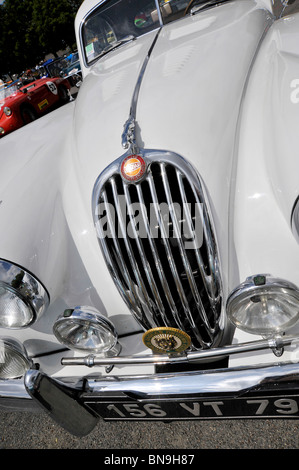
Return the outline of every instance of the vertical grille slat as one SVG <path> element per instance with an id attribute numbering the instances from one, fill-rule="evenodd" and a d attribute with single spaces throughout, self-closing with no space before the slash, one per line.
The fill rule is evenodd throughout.
<path id="1" fill-rule="evenodd" d="M 155 212 L 160 230 L 161 230 L 162 240 L 167 254 L 167 258 L 170 266 L 171 271 L 177 290 L 185 315 L 185 317 L 189 322 L 192 330 L 194 330 L 197 339 L 202 345 L 202 340 L 197 328 L 191 315 L 189 308 L 189 303 L 185 294 L 180 278 L 175 261 L 174 260 L 171 249 L 167 234 L 165 230 L 164 224 L 161 218 L 161 215 L 158 210 L 157 205 L 159 201 L 156 190 L 152 175 L 149 173 L 148 179 L 153 200 L 155 201 L 154 205 L 155 209 Z"/>
<path id="2" fill-rule="evenodd" d="M 210 299 L 213 304 L 215 300 L 215 295 L 214 284 L 210 282 L 209 277 L 206 272 L 204 262 L 199 248 L 195 248 L 194 251 L 196 259 L 198 269 L 200 272 L 201 276 L 206 292 Z M 186 209 L 185 214 L 187 218 L 187 222 L 190 230 L 190 232 L 195 232 L 195 228 L 192 220 L 192 216 L 190 212 L 187 198 L 184 186 L 182 173 L 178 169 L 176 172 L 178 180 L 181 197 Z M 198 197 L 197 199 L 196 197 L 197 207 L 201 207 Z M 209 325 L 211 333 L 213 333 L 213 326 Z M 207 321 L 208 325 L 209 323 L 208 319 Z M 215 315 L 214 318 L 215 321 Z"/>
<path id="3" fill-rule="evenodd" d="M 109 257 L 109 264 L 114 276 L 123 295 L 129 290 L 131 295 L 127 296 L 132 306 L 136 305 L 140 307 L 140 302 L 134 291 L 133 282 L 129 274 L 125 263 L 124 262 L 121 250 L 116 235 L 115 228 L 112 215 L 111 215 L 109 203 L 108 203 L 106 191 L 102 191 L 102 200 L 104 204 L 107 216 L 107 220 L 111 231 L 111 239 L 114 246 L 114 250 L 110 247 L 106 246 L 105 252 L 107 257 Z M 115 273 L 122 271 L 123 277 L 123 281 L 121 280 L 121 276 Z M 101 233 L 101 239 L 104 239 L 104 235 L 105 234 Z M 114 252 L 116 256 L 112 256 Z"/>
<path id="4" fill-rule="evenodd" d="M 207 281 L 208 279 L 209 291 L 211 298 L 211 303 L 215 314 L 215 318 L 217 319 L 216 306 L 219 302 L 220 294 L 220 290 L 218 268 L 218 260 L 216 250 L 216 244 L 214 236 L 211 229 L 209 217 L 206 207 L 203 204 L 203 232 L 207 254 L 209 269 L 209 275 L 203 276 Z M 199 203 L 199 197 L 197 193 L 193 187 L 193 191 L 197 202 Z"/>
<path id="5" fill-rule="evenodd" d="M 118 160 L 101 174 L 95 186 L 95 204 L 103 203 L 106 210 L 109 237 L 99 236 L 99 241 L 110 272 L 124 300 L 139 323 L 146 329 L 162 326 L 168 326 L 178 328 L 188 333 L 192 341 L 191 349 L 197 350 L 214 346 L 221 336 L 220 318 L 222 313 L 222 299 L 221 282 L 216 240 L 209 207 L 198 176 L 190 165 L 180 156 L 167 152 L 149 151 L 143 155 L 147 163 L 147 172 L 139 182 L 126 182 L 118 172 L 123 159 Z M 136 202 L 139 208 L 138 229 L 136 224 L 135 213 L 129 210 Z M 192 244 L 192 236 L 198 227 L 202 228 L 196 243 Z M 125 214 L 119 202 L 122 197 L 127 206 Z M 167 218 L 163 211 L 163 207 L 168 209 Z M 140 231 L 140 223 L 144 229 Z"/>
<path id="6" fill-rule="evenodd" d="M 139 266 L 133 253 L 130 241 L 128 237 L 126 226 L 126 222 L 123 218 L 122 211 L 119 202 L 117 189 L 115 179 L 111 177 L 111 184 L 115 206 L 122 237 L 130 264 L 135 276 L 138 286 L 138 292 L 144 305 L 152 305 L 149 295 L 142 276 L 140 272 Z M 149 313 L 148 309 L 144 309 L 146 317 L 148 322 L 151 327 L 155 327 L 156 323 L 155 322 L 154 315 Z"/>
<path id="7" fill-rule="evenodd" d="M 151 252 L 158 275 L 160 280 L 161 286 L 163 290 L 172 314 L 175 321 L 175 326 L 181 329 L 183 328 L 183 326 L 178 314 L 178 313 L 166 276 L 158 254 L 158 250 L 155 241 L 154 234 L 153 234 L 149 223 L 147 214 L 145 208 L 145 203 L 141 187 L 141 185 L 137 185 L 137 191 L 140 203 L 141 203 L 141 211 L 147 234 L 149 244 Z M 166 326 L 173 326 L 172 322 L 165 316 L 164 319 Z"/>
<path id="8" fill-rule="evenodd" d="M 166 169 L 166 165 L 163 163 L 161 163 L 161 168 L 162 178 L 165 190 L 167 201 L 169 205 L 175 236 L 178 240 L 179 250 L 182 261 L 186 274 L 193 297 L 197 306 L 198 311 L 201 318 L 204 323 L 207 330 L 212 339 L 211 329 L 207 318 L 204 309 L 192 271 L 185 249 L 183 245 L 183 241 L 180 229 L 178 225 L 177 217 L 173 208 L 174 202 L 172 198 L 169 182 L 167 176 Z M 199 341 L 203 341 L 189 309 L 186 312 L 191 325 L 191 326 Z"/>
<path id="9" fill-rule="evenodd" d="M 164 306 L 161 299 L 159 291 L 156 284 L 154 276 L 152 270 L 151 265 L 147 259 L 144 246 L 143 245 L 142 240 L 138 235 L 131 212 L 130 211 L 129 217 L 131 224 L 132 229 L 134 233 L 135 238 L 141 261 L 143 265 L 144 271 L 147 277 L 149 285 L 151 289 L 151 293 L 154 299 L 156 299 L 158 307 L 165 323 L 166 321 L 166 316 Z M 123 183 L 124 194 L 130 207 L 132 204 L 131 197 L 127 185 Z M 151 297 L 148 293 L 147 298 Z"/>

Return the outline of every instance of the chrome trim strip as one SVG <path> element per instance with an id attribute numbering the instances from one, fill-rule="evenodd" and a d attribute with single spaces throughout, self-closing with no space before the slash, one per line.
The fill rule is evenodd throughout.
<path id="1" fill-rule="evenodd" d="M 155 45 L 161 30 L 161 25 L 150 47 L 141 68 L 135 87 L 133 94 L 130 108 L 129 117 L 124 126 L 124 130 L 121 138 L 122 144 L 123 149 L 130 149 L 129 151 L 133 153 L 138 153 L 139 151 L 135 138 L 136 112 L 139 93 L 141 85 L 150 57 Z"/>
<path id="2" fill-rule="evenodd" d="M 157 8 L 157 12 L 159 20 L 160 26 L 163 26 L 163 19 L 161 11 L 160 6 L 159 0 L 155 0 L 156 8 Z"/>
<path id="3" fill-rule="evenodd" d="M 85 67 L 90 67 L 94 64 L 88 64 L 86 60 L 86 57 L 84 47 L 83 36 L 82 34 L 83 26 L 88 16 L 102 4 L 108 1 L 109 0 L 100 0 L 99 3 L 86 13 L 84 17 L 83 17 L 79 27 L 79 31 L 80 45 L 83 61 Z"/>
<path id="4" fill-rule="evenodd" d="M 291 219 L 291 225 L 293 233 L 298 243 L 299 241 L 299 197 L 297 197 L 292 210 Z"/>

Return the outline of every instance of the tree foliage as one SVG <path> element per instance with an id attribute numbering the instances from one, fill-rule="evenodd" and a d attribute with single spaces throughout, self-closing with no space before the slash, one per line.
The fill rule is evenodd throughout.
<path id="1" fill-rule="evenodd" d="M 75 14 L 83 0 L 6 0 L 0 7 L 0 73 L 17 73 L 24 69 L 29 68 L 35 65 L 49 53 L 56 55 L 56 52 L 61 49 L 65 49 L 67 46 L 72 47 L 75 42 L 74 22 Z"/>

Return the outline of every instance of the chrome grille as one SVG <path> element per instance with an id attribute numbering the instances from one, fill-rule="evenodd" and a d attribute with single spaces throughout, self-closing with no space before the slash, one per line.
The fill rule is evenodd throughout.
<path id="1" fill-rule="evenodd" d="M 216 242 L 207 204 L 199 178 L 193 169 L 181 156 L 168 152 L 148 151 L 143 156 L 148 165 L 146 176 L 139 183 L 129 183 L 121 177 L 119 170 L 123 158 L 117 160 L 101 174 L 95 186 L 94 199 L 95 220 L 101 247 L 111 274 L 126 304 L 145 330 L 159 326 L 167 326 L 181 329 L 189 334 L 192 340 L 192 349 L 202 349 L 215 345 L 219 331 L 219 323 L 222 307 L 222 293 Z M 198 243 L 190 248 L 190 236 L 199 225 L 202 230 L 197 239 Z M 138 207 L 138 217 L 124 209 L 125 204 L 129 207 Z M 164 220 L 160 207 L 169 208 L 168 219 Z M 180 207 L 185 209 L 179 212 L 175 209 Z"/>

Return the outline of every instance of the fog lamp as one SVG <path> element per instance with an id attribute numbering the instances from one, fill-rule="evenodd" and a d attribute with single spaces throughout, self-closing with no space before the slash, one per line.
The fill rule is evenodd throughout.
<path id="1" fill-rule="evenodd" d="M 32 362 L 28 357 L 23 345 L 14 339 L 8 338 L 0 338 L 0 379 L 13 379 L 21 377 L 31 368 Z"/>
<path id="2" fill-rule="evenodd" d="M 6 116 L 10 116 L 12 113 L 12 112 L 11 108 L 7 107 L 5 107 L 4 106 L 3 111 Z"/>
<path id="3" fill-rule="evenodd" d="M 98 311 L 92 307 L 78 306 L 74 309 L 69 309 L 59 316 L 53 327 L 54 334 L 59 341 L 71 349 L 84 352 L 92 352 L 106 356 L 113 356 L 118 355 L 120 351 L 120 347 L 117 342 L 118 338 L 116 331 L 112 323 Z"/>
<path id="4" fill-rule="evenodd" d="M 0 135 L 2 135 L 6 132 L 5 131 L 1 126 L 0 128 Z"/>
<path id="5" fill-rule="evenodd" d="M 37 320 L 46 308 L 49 302 L 48 296 L 44 288 L 35 277 L 22 268 L 4 260 L 0 260 L 0 327 L 15 329 L 27 327 Z"/>
<path id="6" fill-rule="evenodd" d="M 299 320 L 299 290 L 295 285 L 287 281 L 275 278 L 268 275 L 258 275 L 247 278 L 245 282 L 236 288 L 230 295 L 227 302 L 227 313 L 229 318 L 236 327 L 249 333 L 260 335 L 266 337 L 286 332 L 289 329 Z"/>

